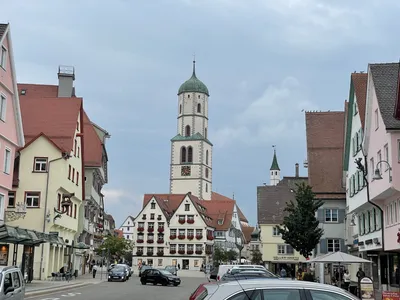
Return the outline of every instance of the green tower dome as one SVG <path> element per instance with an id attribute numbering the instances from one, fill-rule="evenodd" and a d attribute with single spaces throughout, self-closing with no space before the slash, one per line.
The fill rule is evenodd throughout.
<path id="1" fill-rule="evenodd" d="M 209 92 L 207 86 L 201 81 L 196 77 L 195 68 L 195 61 L 193 61 L 193 72 L 191 78 L 184 82 L 180 87 L 178 91 L 178 96 L 182 93 L 189 92 L 194 92 L 203 93 L 209 96 Z"/>

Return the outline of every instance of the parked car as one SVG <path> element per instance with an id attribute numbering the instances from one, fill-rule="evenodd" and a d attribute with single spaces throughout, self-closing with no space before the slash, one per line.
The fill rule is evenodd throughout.
<path id="1" fill-rule="evenodd" d="M 114 281 L 121 281 L 125 282 L 128 279 L 126 271 L 126 268 L 122 266 L 114 266 L 109 272 L 108 276 L 108 280 L 109 282 Z"/>
<path id="2" fill-rule="evenodd" d="M 131 277 L 132 273 L 133 275 L 133 271 L 132 269 L 129 265 L 125 264 L 117 264 L 114 266 L 121 266 L 126 268 L 127 270 L 127 276 L 130 277 Z"/>
<path id="3" fill-rule="evenodd" d="M 223 281 L 241 280 L 258 279 L 276 279 L 279 277 L 274 274 L 270 272 L 266 272 L 258 270 L 254 270 L 246 271 L 248 270 L 244 271 L 233 273 L 231 272 L 224 274 L 220 280 Z"/>
<path id="4" fill-rule="evenodd" d="M 169 272 L 174 275 L 177 276 L 177 271 L 178 271 L 176 266 L 166 266 L 164 270 Z"/>
<path id="5" fill-rule="evenodd" d="M 169 272 L 164 270 L 152 269 L 147 269 L 142 273 L 140 281 L 144 286 L 148 283 L 152 283 L 153 285 L 162 284 L 163 286 L 172 285 L 177 286 L 181 283 L 181 279 L 177 276 L 173 275 Z"/>
<path id="6" fill-rule="evenodd" d="M 151 269 L 153 268 L 151 267 L 152 266 L 142 265 L 139 270 L 139 272 L 138 276 L 141 277 L 142 273 L 146 270 Z"/>
<path id="7" fill-rule="evenodd" d="M 335 286 L 305 281 L 273 279 L 268 280 L 252 279 L 253 280 L 224 281 L 202 284 L 196 290 L 190 297 L 190 300 L 218 300 L 222 299 L 229 300 L 253 300 L 257 299 L 292 300 L 359 300 L 359 298 L 340 288 Z"/>
<path id="8" fill-rule="evenodd" d="M 0 268 L 0 274 L 1 282 L 0 291 L 1 289 L 0 296 L 0 300 L 6 299 L 21 300 L 25 300 L 25 281 L 20 269 L 14 266 L 10 266 L 8 267 L 4 267 Z"/>

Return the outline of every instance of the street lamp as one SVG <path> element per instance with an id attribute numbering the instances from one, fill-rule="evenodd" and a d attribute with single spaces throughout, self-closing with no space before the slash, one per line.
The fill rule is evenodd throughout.
<path id="1" fill-rule="evenodd" d="M 373 180 L 379 180 L 383 179 L 381 175 L 380 168 L 379 170 L 379 165 L 383 163 L 387 164 L 389 173 L 389 182 L 392 182 L 392 177 L 391 173 L 392 169 L 388 161 L 382 160 L 383 161 L 379 161 L 376 165 L 375 171 L 374 173 Z"/>

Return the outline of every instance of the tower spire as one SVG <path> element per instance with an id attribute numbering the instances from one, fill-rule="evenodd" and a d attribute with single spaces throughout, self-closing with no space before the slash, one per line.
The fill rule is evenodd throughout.
<path id="1" fill-rule="evenodd" d="M 193 56 L 193 72 L 192 76 L 196 77 L 195 68 L 196 61 L 195 58 L 195 53 Z"/>
<path id="2" fill-rule="evenodd" d="M 276 145 L 271 146 L 273 147 L 274 151 L 273 160 L 271 166 L 270 171 L 275 170 L 281 171 L 280 170 L 277 159 L 276 152 Z"/>

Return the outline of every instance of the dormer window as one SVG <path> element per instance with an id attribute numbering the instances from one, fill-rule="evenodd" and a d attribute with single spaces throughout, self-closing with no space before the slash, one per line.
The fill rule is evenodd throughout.
<path id="1" fill-rule="evenodd" d="M 155 209 L 156 207 L 155 202 L 152 202 L 151 205 L 151 209 Z"/>
<path id="2" fill-rule="evenodd" d="M 223 219 L 218 219 L 218 225 L 223 225 Z"/>

